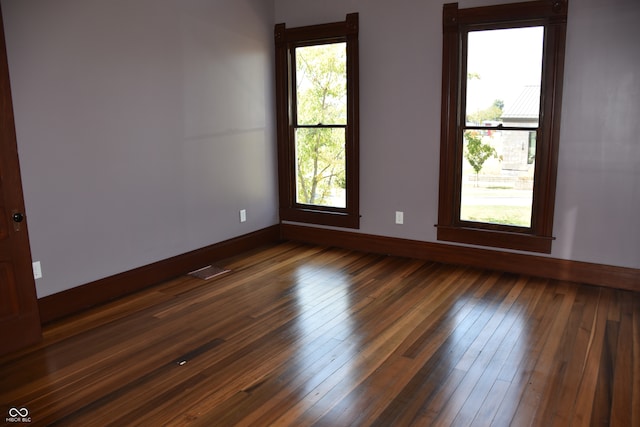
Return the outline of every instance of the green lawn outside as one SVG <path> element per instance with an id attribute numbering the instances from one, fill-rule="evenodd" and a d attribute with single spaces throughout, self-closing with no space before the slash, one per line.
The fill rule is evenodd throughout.
<path id="1" fill-rule="evenodd" d="M 530 227 L 531 208 L 527 206 L 485 205 L 463 205 L 461 209 L 461 219 L 471 221 L 510 225 L 526 227 Z"/>

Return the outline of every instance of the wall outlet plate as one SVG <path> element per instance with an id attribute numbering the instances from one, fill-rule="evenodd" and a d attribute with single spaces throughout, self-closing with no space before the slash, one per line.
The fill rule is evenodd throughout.
<path id="1" fill-rule="evenodd" d="M 34 279 L 38 279 L 42 278 L 42 273 L 40 260 L 32 263 L 34 278 Z"/>
<path id="2" fill-rule="evenodd" d="M 403 224 L 404 219 L 403 216 L 404 216 L 402 211 L 396 211 L 395 216 L 395 223 L 398 224 Z"/>

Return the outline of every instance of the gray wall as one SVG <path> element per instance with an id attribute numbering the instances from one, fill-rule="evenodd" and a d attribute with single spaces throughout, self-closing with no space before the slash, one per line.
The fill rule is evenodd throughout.
<path id="1" fill-rule="evenodd" d="M 20 159 L 33 258 L 42 262 L 43 278 L 35 281 L 41 297 L 276 224 L 277 204 L 273 85 L 273 2 L 260 0 L 213 1 L 209 0 L 2 0 Z M 239 223 L 239 209 L 247 209 L 248 222 Z"/>
<path id="2" fill-rule="evenodd" d="M 560 149 L 553 250 L 551 257 L 640 268 L 640 101 L 640 25 L 640 2 L 636 0 L 570 0 Z M 343 20 L 346 13 L 358 11 L 360 15 L 361 201 L 361 232 L 432 242 L 436 241 L 435 224 L 437 220 L 442 42 L 441 29 L 442 4 L 449 1 L 399 0 L 275 0 L 277 22 L 285 22 L 288 27 Z M 496 4 L 496 0 L 460 0 L 460 7 Z M 394 225 L 395 210 L 404 211 L 404 225 Z"/>

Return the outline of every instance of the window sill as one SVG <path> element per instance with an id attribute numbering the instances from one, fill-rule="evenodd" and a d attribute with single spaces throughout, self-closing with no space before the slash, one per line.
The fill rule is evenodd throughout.
<path id="1" fill-rule="evenodd" d="M 470 244 L 475 245 L 542 253 L 551 253 L 552 242 L 555 238 L 548 236 L 542 236 L 523 233 L 471 228 L 467 227 L 458 227 L 437 225 L 437 240 Z"/>
<path id="2" fill-rule="evenodd" d="M 329 226 L 357 229 L 360 229 L 359 219 L 359 215 L 350 214 L 345 212 L 338 212 L 319 210 L 296 208 L 280 208 L 280 218 L 282 221 L 286 221 L 306 223 Z"/>

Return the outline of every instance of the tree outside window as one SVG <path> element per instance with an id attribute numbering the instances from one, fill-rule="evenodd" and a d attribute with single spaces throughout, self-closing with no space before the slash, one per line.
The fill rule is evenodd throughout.
<path id="1" fill-rule="evenodd" d="M 346 43 L 337 43 L 300 47 L 295 50 L 297 115 L 296 138 L 296 157 L 297 203 L 324 206 L 346 207 L 345 133 L 344 131 L 347 119 Z"/>
<path id="2" fill-rule="evenodd" d="M 358 13 L 347 15 L 347 19 L 342 22 L 287 29 L 284 24 L 278 24 L 275 29 L 276 49 L 276 87 L 280 204 L 280 218 L 284 220 L 355 228 L 359 228 L 358 88 Z"/>

